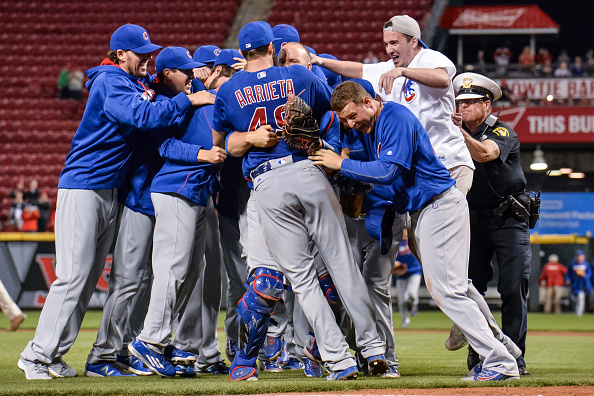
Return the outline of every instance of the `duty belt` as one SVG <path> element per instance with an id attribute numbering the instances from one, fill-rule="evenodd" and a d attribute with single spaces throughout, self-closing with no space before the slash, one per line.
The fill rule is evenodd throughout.
<path id="1" fill-rule="evenodd" d="M 298 162 L 307 159 L 307 157 L 294 154 L 287 156 L 266 161 L 259 165 L 250 172 L 250 176 L 253 181 L 257 176 L 274 169 Z"/>

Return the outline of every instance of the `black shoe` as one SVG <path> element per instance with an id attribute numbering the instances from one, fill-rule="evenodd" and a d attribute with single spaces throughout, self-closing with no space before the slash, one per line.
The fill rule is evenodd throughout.
<path id="1" fill-rule="evenodd" d="M 467 362 L 468 370 L 472 370 L 475 366 L 481 362 L 481 361 L 480 357 L 478 353 L 474 351 L 474 350 L 469 344 L 468 349 L 468 353 Z"/>
<path id="2" fill-rule="evenodd" d="M 518 368 L 520 376 L 527 376 L 531 374 L 527 371 L 527 370 L 525 366 L 519 366 Z"/>
<path id="3" fill-rule="evenodd" d="M 368 375 L 369 372 L 368 367 L 367 359 L 365 359 L 362 355 L 360 351 L 357 351 L 355 355 L 358 371 L 364 374 L 364 375 Z"/>

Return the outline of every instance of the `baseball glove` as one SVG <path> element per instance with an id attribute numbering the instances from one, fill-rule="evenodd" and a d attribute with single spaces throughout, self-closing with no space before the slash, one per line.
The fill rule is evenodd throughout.
<path id="1" fill-rule="evenodd" d="M 320 138 L 320 129 L 317 122 L 312 115 L 312 111 L 308 104 L 299 97 L 289 93 L 284 109 L 285 111 L 285 119 L 284 119 L 282 136 L 286 143 L 291 147 L 311 153 L 321 147 Z"/>
<path id="2" fill-rule="evenodd" d="M 343 213 L 352 218 L 358 218 L 360 215 L 364 196 L 373 188 L 372 184 L 359 181 L 345 176 L 340 173 L 336 178 L 337 183 L 340 193 L 340 202 L 343 209 Z"/>

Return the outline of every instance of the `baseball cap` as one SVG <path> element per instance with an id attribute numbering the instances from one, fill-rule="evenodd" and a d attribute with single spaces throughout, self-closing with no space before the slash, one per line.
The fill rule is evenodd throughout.
<path id="1" fill-rule="evenodd" d="M 137 53 L 144 54 L 152 52 L 162 48 L 162 47 L 151 43 L 149 36 L 146 30 L 140 26 L 132 24 L 126 24 L 117 29 L 111 36 L 110 45 L 110 50 L 114 51 L 119 49 L 124 50 L 129 50 Z"/>
<path id="2" fill-rule="evenodd" d="M 251 49 L 257 48 L 278 40 L 274 35 L 270 26 L 267 22 L 261 21 L 254 21 L 247 24 L 239 31 L 238 38 L 241 51 L 247 51 Z"/>
<path id="3" fill-rule="evenodd" d="M 221 52 L 220 48 L 214 45 L 204 45 L 199 48 L 195 51 L 193 55 L 193 59 L 198 62 L 205 64 L 210 64 L 215 62 L 218 56 Z"/>
<path id="4" fill-rule="evenodd" d="M 272 30 L 273 36 L 279 39 L 275 43 L 275 49 L 277 54 L 279 54 L 281 49 L 284 44 L 291 42 L 300 42 L 299 34 L 296 28 L 290 25 L 286 24 L 280 24 L 273 27 Z"/>
<path id="5" fill-rule="evenodd" d="M 242 58 L 243 60 L 243 57 L 239 51 L 232 49 L 225 49 L 227 50 L 222 50 L 219 55 L 215 61 L 214 66 L 220 65 L 221 64 L 225 64 L 231 67 L 234 64 L 239 62 L 233 58 Z"/>
<path id="6" fill-rule="evenodd" d="M 416 20 L 411 17 L 407 15 L 398 15 L 393 17 L 388 21 L 384 24 L 383 31 L 393 31 L 397 32 L 414 37 L 418 39 L 420 45 L 425 48 L 429 48 L 421 39 L 421 33 L 419 25 Z"/>
<path id="7" fill-rule="evenodd" d="M 199 62 L 194 61 L 187 48 L 171 46 L 164 49 L 158 54 L 155 60 L 155 67 L 157 72 L 161 72 L 165 69 L 177 69 L 186 70 L 204 66 L 204 64 Z"/>
<path id="8" fill-rule="evenodd" d="M 584 251 L 580 250 L 578 250 L 576 254 L 576 256 L 583 255 L 585 254 Z"/>
<path id="9" fill-rule="evenodd" d="M 502 96 L 502 92 L 499 86 L 492 80 L 485 76 L 475 73 L 466 72 L 459 75 L 454 78 L 453 83 L 454 89 L 457 90 L 458 94 L 455 99 L 457 100 L 472 99 L 487 99 L 491 101 L 494 101 L 498 99 Z"/>

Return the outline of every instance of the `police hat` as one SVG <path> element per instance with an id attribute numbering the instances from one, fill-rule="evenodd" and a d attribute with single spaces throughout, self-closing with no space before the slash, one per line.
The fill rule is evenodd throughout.
<path id="1" fill-rule="evenodd" d="M 502 96 L 502 92 L 499 86 L 492 80 L 482 75 L 474 73 L 466 72 L 455 77 L 453 81 L 454 88 L 458 91 L 458 96 L 454 99 L 458 100 L 469 99 L 487 99 L 491 101 L 494 101 L 498 99 Z"/>

